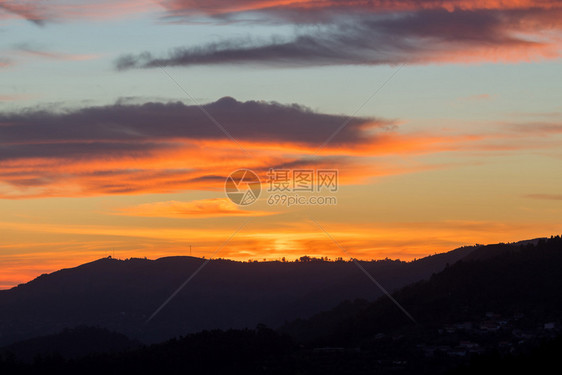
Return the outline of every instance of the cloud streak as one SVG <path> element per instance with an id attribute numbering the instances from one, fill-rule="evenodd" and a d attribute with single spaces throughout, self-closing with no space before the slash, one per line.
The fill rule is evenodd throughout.
<path id="1" fill-rule="evenodd" d="M 562 201 L 562 194 L 529 194 L 524 196 L 526 197 L 524 198 L 538 199 L 543 200 L 547 200 Z"/>
<path id="2" fill-rule="evenodd" d="M 239 13 L 256 12 L 275 15 L 279 17 L 292 17 L 296 21 L 306 22 L 307 18 L 302 16 L 302 12 L 310 18 L 313 11 L 318 17 L 337 13 L 364 12 L 401 12 L 421 10 L 446 10 L 450 12 L 472 10 L 506 10 L 535 8 L 546 9 L 560 8 L 560 4 L 551 0 L 520 0 L 516 1 L 504 0 L 366 0 L 360 1 L 352 0 L 235 0 L 226 2 L 219 0 L 198 1 L 190 0 L 167 0 L 160 3 L 169 11 L 169 16 L 184 17 L 190 17 L 203 14 L 211 16 L 225 16 Z"/>
<path id="3" fill-rule="evenodd" d="M 275 214 L 274 212 L 264 211 L 253 211 L 243 210 L 228 199 L 224 198 L 209 199 L 184 202 L 172 201 L 148 203 L 126 208 L 119 210 L 119 214 L 128 216 L 147 217 L 176 218 L 207 218 L 212 217 L 249 216 L 266 216 Z"/>
<path id="4" fill-rule="evenodd" d="M 533 8 L 529 9 L 487 10 L 460 10 L 450 11 L 443 9 L 418 10 L 410 12 L 357 14 L 350 17 L 340 17 L 334 23 L 320 25 L 312 31 L 308 28 L 300 29 L 295 37 L 273 37 L 269 40 L 231 39 L 205 45 L 177 48 L 162 56 L 157 56 L 147 51 L 137 54 L 124 55 L 116 60 L 115 66 L 119 71 L 134 68 L 152 68 L 160 66 L 183 66 L 229 64 L 241 64 L 275 66 L 296 66 L 408 64 L 417 64 L 451 62 L 463 62 L 467 63 L 484 61 L 509 62 L 556 58 L 561 55 L 560 34 L 562 30 L 562 8 L 549 9 Z"/>
<path id="5" fill-rule="evenodd" d="M 43 26 L 45 22 L 45 18 L 42 14 L 41 8 L 43 8 L 35 2 L 29 1 L 16 1 L 4 0 L 0 2 L 0 9 L 8 13 L 25 19 L 39 26 Z"/>
<path id="6" fill-rule="evenodd" d="M 161 8 L 156 0 L 112 0 L 87 1 L 50 0 L 46 6 L 45 2 L 34 0 L 0 0 L 0 11 L 0 20 L 4 18 L 22 18 L 39 26 L 45 26 L 51 22 L 81 19 L 102 19 L 120 17 L 124 17 Z"/>
<path id="7" fill-rule="evenodd" d="M 30 99 L 34 97 L 34 95 L 24 94 L 0 94 L 0 102 L 4 101 L 7 102 L 15 101 L 26 100 Z"/>
<path id="8" fill-rule="evenodd" d="M 15 46 L 16 51 L 26 54 L 31 56 L 44 58 L 58 60 L 63 60 L 78 61 L 94 59 L 100 56 L 93 54 L 72 54 L 53 51 L 49 51 L 39 48 L 34 47 L 28 44 L 23 43 Z"/>

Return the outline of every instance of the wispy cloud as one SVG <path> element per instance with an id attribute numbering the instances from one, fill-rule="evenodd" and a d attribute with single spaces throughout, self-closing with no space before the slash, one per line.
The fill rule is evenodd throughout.
<path id="1" fill-rule="evenodd" d="M 562 200 L 562 194 L 529 194 L 524 196 L 527 198 L 535 199 L 548 200 Z"/>
<path id="2" fill-rule="evenodd" d="M 392 13 L 437 10 L 444 10 L 448 12 L 463 11 L 501 10 L 556 9 L 561 7 L 557 1 L 549 0 L 490 1 L 486 0 L 378 0 L 365 1 L 345 0 L 273 0 L 269 1 L 259 0 L 235 0 L 231 1 L 211 0 L 203 2 L 197 2 L 190 0 L 167 0 L 160 3 L 167 11 L 167 17 L 175 22 L 183 20 L 188 21 L 194 18 L 204 15 L 220 20 L 227 20 L 231 22 L 261 22 L 270 22 L 275 19 L 279 22 L 302 23 L 329 23 L 342 15 L 350 16 L 368 13 Z"/>
<path id="3" fill-rule="evenodd" d="M 557 35 L 562 29 L 562 7 L 550 2 L 541 2 L 542 6 L 517 1 L 517 7 L 509 2 L 497 2 L 493 6 L 484 2 L 438 1 L 417 2 L 411 1 L 367 2 L 291 2 L 287 3 L 246 1 L 234 3 L 214 2 L 198 7 L 191 2 L 175 1 L 169 6 L 172 14 L 188 16 L 194 12 L 201 12 L 213 14 L 224 12 L 244 12 L 255 7 L 269 14 L 295 15 L 289 20 L 297 24 L 310 22 L 316 24 L 315 28 L 304 27 L 298 28 L 295 37 L 274 36 L 269 39 L 228 39 L 205 45 L 179 47 L 161 56 L 148 51 L 121 56 L 116 62 L 117 69 L 150 68 L 161 66 L 181 66 L 227 64 L 242 64 L 276 66 L 306 66 L 358 64 L 363 65 L 492 62 L 512 62 L 559 58 L 561 51 L 560 39 Z M 333 10 L 332 17 L 325 19 L 326 13 Z M 300 12 L 289 12 L 296 9 Z"/>
<path id="4" fill-rule="evenodd" d="M 35 97 L 34 95 L 22 94 L 0 94 L 0 101 L 14 101 L 27 100 Z"/>
<path id="5" fill-rule="evenodd" d="M 51 22 L 82 19 L 99 19 L 120 17 L 124 17 L 141 13 L 151 10 L 160 9 L 159 3 L 154 0 L 98 0 L 94 1 L 90 0 L 82 1 L 52 0 L 47 3 L 46 2 L 34 0 L 0 0 L 0 19 L 8 17 L 17 17 L 22 18 L 39 26 L 44 26 Z"/>
<path id="6" fill-rule="evenodd" d="M 562 121 L 528 121 L 526 122 L 520 122 L 516 123 L 510 122 L 503 124 L 505 128 L 511 131 L 527 135 L 531 134 L 544 137 L 553 135 L 562 134 Z M 536 114 L 535 117 L 539 117 Z"/>
<path id="7" fill-rule="evenodd" d="M 59 60 L 69 60 L 74 61 L 89 60 L 94 59 L 99 57 L 99 55 L 93 54 L 73 54 L 48 50 L 35 46 L 29 44 L 23 43 L 15 46 L 15 50 L 26 55 L 50 59 Z"/>
<path id="8" fill-rule="evenodd" d="M 486 94 L 475 94 L 477 95 L 472 95 L 464 97 L 458 98 L 457 100 L 461 102 L 474 102 L 489 101 L 494 99 L 496 95 Z"/>
<path id="9" fill-rule="evenodd" d="M 130 207 L 123 208 L 118 211 L 118 214 L 131 216 L 148 217 L 177 218 L 203 218 L 218 217 L 241 216 L 264 216 L 276 214 L 273 212 L 244 210 L 226 198 L 216 198 L 212 199 L 199 200 L 186 202 L 172 201 L 148 203 Z"/>
<path id="10" fill-rule="evenodd" d="M 42 11 L 43 7 L 36 1 L 31 1 L 25 0 L 21 1 L 5 0 L 0 1 L 0 9 L 8 13 L 25 19 L 39 26 L 44 26 L 45 18 Z"/>
<path id="11" fill-rule="evenodd" d="M 13 61 L 10 59 L 4 58 L 0 58 L 0 69 L 9 67 L 13 65 Z"/>

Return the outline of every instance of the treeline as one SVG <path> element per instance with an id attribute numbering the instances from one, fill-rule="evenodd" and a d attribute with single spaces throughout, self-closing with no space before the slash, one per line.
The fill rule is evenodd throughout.
<path id="1" fill-rule="evenodd" d="M 269 260 L 265 258 L 261 260 L 253 259 L 248 259 L 247 263 L 275 262 L 290 263 L 298 263 L 321 262 L 345 262 L 349 263 L 354 261 L 354 259 L 350 259 L 346 260 L 342 257 L 337 257 L 333 259 L 326 256 L 324 257 L 316 257 L 304 255 L 291 261 L 286 259 L 286 257 L 282 257 L 281 259 Z M 387 258 L 375 260 L 373 259 L 364 262 L 377 263 L 386 263 L 390 262 L 397 263 L 408 263 L 397 259 L 394 260 L 387 257 Z M 217 258 L 217 260 L 227 260 L 229 259 Z"/>

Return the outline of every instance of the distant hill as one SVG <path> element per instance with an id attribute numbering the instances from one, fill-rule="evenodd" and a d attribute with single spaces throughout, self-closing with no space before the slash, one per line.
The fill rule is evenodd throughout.
<path id="1" fill-rule="evenodd" d="M 54 356 L 59 356 L 65 359 L 76 359 L 103 353 L 118 353 L 132 350 L 140 347 L 141 345 L 139 341 L 130 340 L 127 336 L 104 329 L 92 327 L 79 327 L 72 329 L 66 329 L 59 333 L 21 341 L 0 349 L 0 354 L 13 355 L 15 359 L 28 363 L 33 361 L 40 357 L 46 358 Z"/>
<path id="2" fill-rule="evenodd" d="M 382 297 L 373 302 L 361 300 L 343 302 L 335 308 L 306 319 L 297 320 L 285 325 L 280 331 L 290 334 L 299 341 L 323 343 L 329 345 L 356 345 L 370 340 L 378 334 L 414 333 L 421 330 L 435 331 L 447 324 L 470 321 L 481 321 L 488 311 L 507 319 L 521 314 L 526 325 L 533 329 L 551 321 L 560 323 L 562 316 L 562 240 L 559 236 L 547 240 L 527 241 L 516 244 L 501 244 L 481 246 L 456 263 L 433 275 L 427 280 L 420 281 L 396 291 L 392 296 L 416 319 L 417 324 L 412 323 L 388 298 Z"/>
<path id="3" fill-rule="evenodd" d="M 30 282 L 8 290 L 0 291 L 0 346 L 30 338 L 59 332 L 63 329 L 84 325 L 103 327 L 146 342 L 158 342 L 178 335 L 209 329 L 222 329 L 254 327 L 260 322 L 274 328 L 294 319 L 308 317 L 318 312 L 331 308 L 344 300 L 359 298 L 374 300 L 381 295 L 380 290 L 351 262 L 338 261 L 334 262 L 314 260 L 303 262 L 259 262 L 247 263 L 224 260 L 212 260 L 153 320 L 146 324 L 147 318 L 206 260 L 190 257 L 168 257 L 155 260 L 139 259 L 121 260 L 106 258 L 76 267 L 41 276 Z M 477 247 L 465 247 L 453 251 L 428 257 L 412 262 L 386 260 L 361 263 L 384 287 L 391 291 L 428 277 L 470 254 Z"/>

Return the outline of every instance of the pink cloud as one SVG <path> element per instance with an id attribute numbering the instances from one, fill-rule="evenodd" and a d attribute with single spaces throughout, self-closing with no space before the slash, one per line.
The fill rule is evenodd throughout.
<path id="1" fill-rule="evenodd" d="M 486 94 L 475 94 L 477 95 L 473 95 L 465 97 L 458 98 L 457 100 L 463 102 L 472 102 L 489 101 L 495 99 L 496 95 Z"/>
<path id="2" fill-rule="evenodd" d="M 6 94 L 0 94 L 0 101 L 16 101 L 32 99 L 32 98 L 36 97 L 35 95 L 21 94 L 14 94 L 10 95 Z"/>
<path id="3" fill-rule="evenodd" d="M 122 17 L 130 16 L 154 10 L 158 10 L 162 8 L 156 0 L 107 0 L 89 1 L 53 0 L 46 3 L 41 1 L 31 0 L 0 0 L 0 11 L 4 9 L 4 12 L 0 12 L 0 19 L 4 19 L 17 17 L 25 19 L 38 25 L 42 26 L 49 22 L 54 21 L 74 20 L 83 19 L 100 19 Z"/>
<path id="4" fill-rule="evenodd" d="M 93 54 L 73 54 L 61 52 L 43 50 L 38 48 L 34 48 L 27 45 L 22 45 L 17 48 L 17 51 L 25 55 L 44 58 L 58 60 L 76 61 L 89 60 L 99 58 L 99 55 Z"/>

